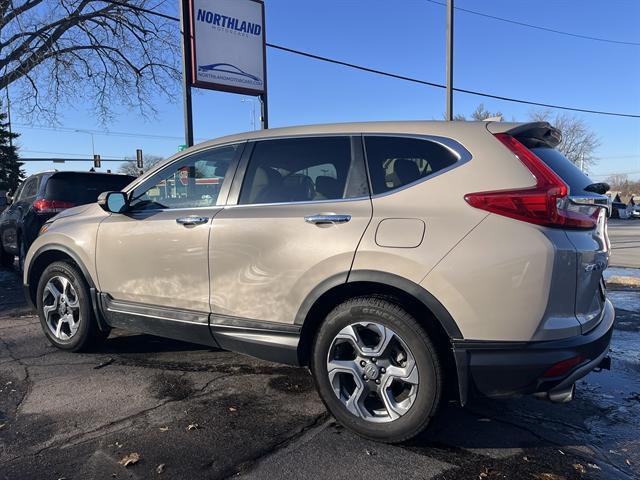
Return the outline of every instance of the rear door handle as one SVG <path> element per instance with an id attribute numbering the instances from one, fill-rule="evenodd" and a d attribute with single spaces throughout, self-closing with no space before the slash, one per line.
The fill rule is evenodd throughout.
<path id="1" fill-rule="evenodd" d="M 316 215 L 305 216 L 304 218 L 305 222 L 318 225 L 321 224 L 337 224 L 346 223 L 350 221 L 352 216 L 349 215 L 333 214 L 314 214 Z"/>
<path id="2" fill-rule="evenodd" d="M 176 222 L 185 226 L 190 226 L 204 224 L 209 221 L 209 217 L 204 217 L 193 215 L 188 216 L 176 218 Z"/>

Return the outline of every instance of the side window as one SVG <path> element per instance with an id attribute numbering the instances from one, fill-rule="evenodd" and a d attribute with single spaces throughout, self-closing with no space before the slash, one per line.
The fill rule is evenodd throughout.
<path id="1" fill-rule="evenodd" d="M 35 198 L 37 194 L 38 188 L 38 177 L 32 177 L 26 181 L 20 192 L 20 196 L 19 201 L 28 201 Z"/>
<path id="2" fill-rule="evenodd" d="M 244 180 L 239 199 L 239 204 L 250 204 L 315 201 L 347 198 L 353 195 L 346 193 L 351 164 L 351 145 L 349 137 L 311 137 L 287 139 L 258 141 L 255 145 Z"/>
<path id="3" fill-rule="evenodd" d="M 365 141 L 366 153 L 373 194 L 381 194 L 427 177 L 456 163 L 459 159 L 453 152 L 441 145 L 431 141 L 414 138 L 383 136 L 366 136 Z"/>
<path id="4" fill-rule="evenodd" d="M 195 154 L 165 168 L 133 191 L 130 202 L 133 210 L 188 208 L 215 206 L 228 168 L 235 157 L 239 144 L 218 148 Z"/>

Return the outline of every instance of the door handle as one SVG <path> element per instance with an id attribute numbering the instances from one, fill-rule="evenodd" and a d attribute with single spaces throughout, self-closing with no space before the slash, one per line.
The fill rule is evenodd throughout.
<path id="1" fill-rule="evenodd" d="M 190 226 L 204 224 L 209 221 L 209 217 L 204 217 L 193 215 L 188 216 L 176 218 L 176 222 L 185 226 Z"/>
<path id="2" fill-rule="evenodd" d="M 352 219 L 350 215 L 333 214 L 314 214 L 316 215 L 305 216 L 304 218 L 305 222 L 318 225 L 327 224 L 339 224 L 348 222 Z"/>

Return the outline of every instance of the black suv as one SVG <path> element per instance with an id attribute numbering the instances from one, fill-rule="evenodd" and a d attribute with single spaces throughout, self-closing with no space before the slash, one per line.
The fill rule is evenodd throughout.
<path id="1" fill-rule="evenodd" d="M 28 177 L 16 191 L 13 202 L 0 215 L 0 263 L 4 266 L 12 266 L 15 255 L 18 255 L 20 269 L 26 253 L 44 223 L 61 211 L 72 207 L 96 202 L 98 195 L 105 191 L 120 191 L 137 177 L 125 175 L 88 172 L 44 172 Z"/>

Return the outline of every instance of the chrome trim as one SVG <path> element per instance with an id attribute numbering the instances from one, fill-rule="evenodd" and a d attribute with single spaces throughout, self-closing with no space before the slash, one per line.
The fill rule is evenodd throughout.
<path id="1" fill-rule="evenodd" d="M 199 216 L 195 215 L 191 215 L 184 217 L 179 217 L 175 219 L 176 222 L 185 226 L 192 226 L 204 224 L 208 223 L 209 219 L 208 217 Z"/>
<path id="2" fill-rule="evenodd" d="M 243 204 L 227 205 L 221 207 L 227 209 L 231 208 L 252 207 L 259 207 L 293 205 L 318 204 L 338 203 L 347 202 L 369 200 L 369 196 L 360 196 L 358 197 L 337 199 L 319 200 L 304 201 L 286 202 L 262 203 L 247 204 Z"/>
<path id="3" fill-rule="evenodd" d="M 571 203 L 577 205 L 594 206 L 602 208 L 606 208 L 608 212 L 610 208 L 609 204 L 608 199 L 605 195 L 597 196 L 596 195 L 590 196 L 574 196 L 570 195 L 568 198 Z"/>
<path id="4" fill-rule="evenodd" d="M 329 214 L 315 214 L 315 215 L 304 216 L 304 221 L 308 223 L 319 225 L 326 224 L 337 224 L 346 223 L 351 220 L 351 215 Z"/>

